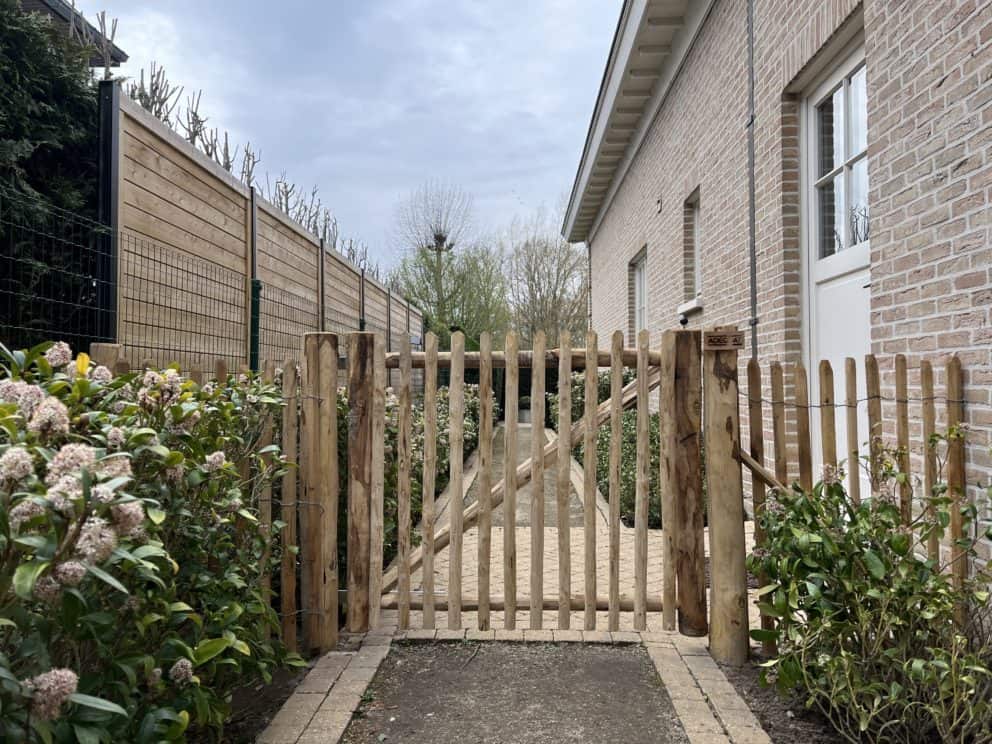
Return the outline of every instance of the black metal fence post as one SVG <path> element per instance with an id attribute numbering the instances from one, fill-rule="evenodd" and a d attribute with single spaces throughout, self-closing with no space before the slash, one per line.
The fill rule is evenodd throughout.
<path id="1" fill-rule="evenodd" d="M 366 290 L 366 285 L 365 270 L 363 267 L 360 274 L 360 291 L 359 296 L 360 304 L 359 331 L 366 331 L 366 304 L 365 300 Z"/>
<path id="2" fill-rule="evenodd" d="M 322 237 L 319 244 L 319 263 L 318 267 L 319 287 L 318 298 L 319 296 L 319 311 L 318 328 L 320 332 L 326 331 L 326 294 L 325 271 L 326 252 L 325 239 Z"/>
<path id="3" fill-rule="evenodd" d="M 248 247 L 250 259 L 249 298 L 248 360 L 250 369 L 256 373 L 259 369 L 260 341 L 260 327 L 262 283 L 257 276 L 257 210 L 256 191 L 253 185 L 250 189 L 249 216 L 249 234 Z"/>
<path id="4" fill-rule="evenodd" d="M 114 80 L 102 80 L 99 85 L 98 98 L 98 212 L 100 222 L 110 229 L 108 234 L 100 237 L 104 244 L 97 267 L 98 279 L 98 304 L 101 309 L 98 334 L 107 339 L 117 340 L 118 298 L 119 289 L 118 278 L 119 197 L 120 174 L 119 169 L 120 137 L 120 85 Z"/>

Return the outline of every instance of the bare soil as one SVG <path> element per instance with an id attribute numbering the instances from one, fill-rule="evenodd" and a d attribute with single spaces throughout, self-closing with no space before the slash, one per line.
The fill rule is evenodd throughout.
<path id="1" fill-rule="evenodd" d="M 806 709 L 800 702 L 780 694 L 776 688 L 763 686 L 760 679 L 762 657 L 756 656 L 751 663 L 739 668 L 721 665 L 724 674 L 756 716 L 774 744 L 833 744 L 844 741 L 834 730 L 827 720 L 815 711 Z"/>
<path id="2" fill-rule="evenodd" d="M 342 740 L 347 744 L 404 742 L 410 744 L 553 744 L 615 741 L 630 744 L 681 744 L 688 741 L 666 692 L 645 650 L 637 646 L 607 646 L 572 644 L 516 644 L 463 642 L 448 644 L 394 643 Z"/>

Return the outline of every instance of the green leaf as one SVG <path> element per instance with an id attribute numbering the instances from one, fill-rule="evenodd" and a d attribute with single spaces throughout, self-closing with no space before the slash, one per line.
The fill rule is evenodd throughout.
<path id="1" fill-rule="evenodd" d="M 19 565 L 14 573 L 13 584 L 17 596 L 23 599 L 30 599 L 32 595 L 33 587 L 43 571 L 50 565 L 50 561 L 44 560 L 33 560 L 33 561 Z"/>
<path id="2" fill-rule="evenodd" d="M 83 726 L 78 724 L 74 724 L 73 728 L 78 744 L 101 744 L 101 738 L 99 730 Z"/>
<path id="3" fill-rule="evenodd" d="M 166 514 L 163 510 L 156 507 L 147 507 L 146 512 L 149 519 L 156 525 L 160 525 L 166 518 Z"/>
<path id="4" fill-rule="evenodd" d="M 225 638 L 217 638 L 203 641 L 197 645 L 194 653 L 196 666 L 200 666 L 220 654 L 230 646 L 230 641 Z"/>
<path id="5" fill-rule="evenodd" d="M 128 590 L 114 577 L 102 569 L 95 566 L 90 565 L 87 570 L 92 574 L 106 583 L 113 588 L 125 594 L 129 594 Z"/>
<path id="6" fill-rule="evenodd" d="M 776 631 L 767 629 L 752 629 L 750 632 L 750 637 L 754 640 L 761 642 L 773 642 L 778 640 L 778 634 Z"/>
<path id="7" fill-rule="evenodd" d="M 71 702 L 86 707 L 127 717 L 127 711 L 118 704 L 96 697 L 79 693 L 75 693 L 69 698 Z"/>
<path id="8" fill-rule="evenodd" d="M 866 565 L 873 578 L 880 580 L 884 578 L 886 573 L 885 567 L 883 563 L 876 553 L 870 549 L 863 550 L 863 557 Z"/>

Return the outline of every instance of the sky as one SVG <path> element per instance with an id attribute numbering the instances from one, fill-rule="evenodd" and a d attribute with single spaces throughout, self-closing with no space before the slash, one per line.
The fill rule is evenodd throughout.
<path id="1" fill-rule="evenodd" d="M 397 204 L 429 178 L 462 187 L 474 197 L 476 232 L 493 233 L 517 215 L 523 217 L 543 206 L 553 210 L 571 189 L 622 0 L 190 0 L 77 0 L 76 5 L 92 22 L 100 9 L 119 19 L 116 43 L 131 56 L 120 73 L 134 77 L 153 60 L 164 66 L 170 79 L 190 92 L 202 90 L 201 112 L 239 143 L 250 142 L 261 154 L 260 173 L 285 174 L 308 190 L 314 184 L 337 218 L 342 235 L 367 242 L 372 258 L 387 268 L 396 263 L 399 249 L 392 237 Z"/>

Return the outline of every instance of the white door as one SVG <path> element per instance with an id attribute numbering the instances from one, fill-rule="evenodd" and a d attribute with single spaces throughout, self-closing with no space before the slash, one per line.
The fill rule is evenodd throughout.
<path id="1" fill-rule="evenodd" d="M 804 176 L 805 235 L 804 268 L 804 348 L 810 383 L 811 403 L 819 403 L 819 361 L 828 359 L 833 370 L 835 402 L 845 403 L 845 359 L 852 356 L 857 362 L 858 400 L 865 399 L 864 356 L 870 352 L 870 255 L 869 232 L 866 81 L 863 47 L 843 59 L 809 95 L 804 108 L 803 123 L 806 134 Z M 836 408 L 837 451 L 839 460 L 851 459 L 846 434 L 846 408 Z M 813 409 L 811 417 L 816 480 L 822 463 L 818 409 Z M 867 429 L 867 403 L 859 403 L 858 443 L 862 455 L 866 453 Z"/>

